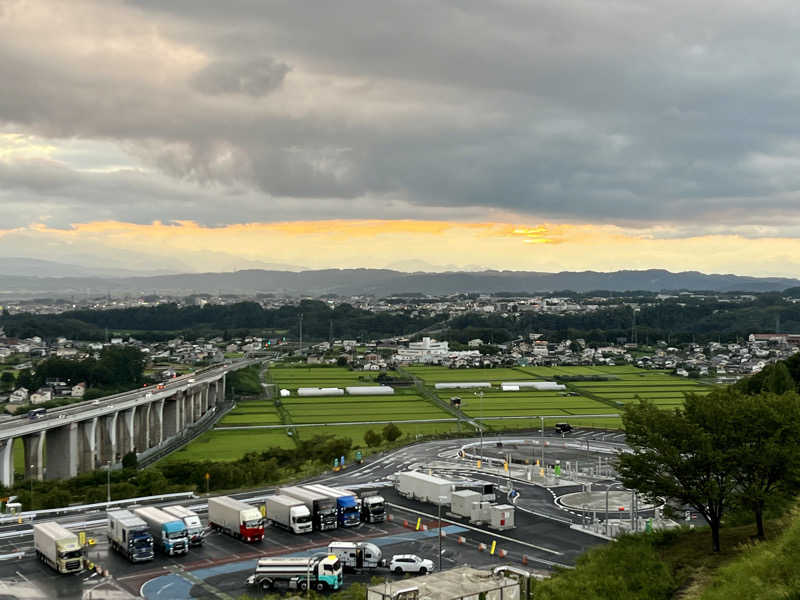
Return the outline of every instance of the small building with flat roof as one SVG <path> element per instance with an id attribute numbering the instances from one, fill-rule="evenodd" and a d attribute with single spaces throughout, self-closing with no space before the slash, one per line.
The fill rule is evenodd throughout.
<path id="1" fill-rule="evenodd" d="M 477 569 L 465 566 L 425 575 L 371 586 L 367 590 L 366 600 L 479 600 L 525 600 L 529 575 L 520 569 L 499 567 L 491 571 Z"/>

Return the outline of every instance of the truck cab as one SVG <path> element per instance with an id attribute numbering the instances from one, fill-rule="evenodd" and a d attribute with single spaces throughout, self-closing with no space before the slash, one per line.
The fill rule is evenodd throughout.
<path id="1" fill-rule="evenodd" d="M 188 552 L 189 542 L 188 531 L 182 520 L 176 520 L 163 524 L 162 529 L 162 543 L 165 553 L 171 554 L 180 554 Z"/>
<path id="2" fill-rule="evenodd" d="M 378 495 L 373 495 L 361 498 L 361 519 L 365 522 L 375 523 L 385 521 L 385 501 L 383 497 Z"/>

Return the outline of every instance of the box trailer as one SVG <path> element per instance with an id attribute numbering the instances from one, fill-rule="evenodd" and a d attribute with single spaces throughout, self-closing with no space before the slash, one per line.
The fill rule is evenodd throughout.
<path id="1" fill-rule="evenodd" d="M 303 502 L 311 513 L 312 517 L 313 528 L 321 531 L 333 529 L 337 528 L 337 507 L 336 500 L 328 496 L 297 486 L 291 486 L 279 489 L 279 494 L 289 496 L 297 499 Z"/>
<path id="2" fill-rule="evenodd" d="M 382 556 L 382 551 L 377 545 L 367 542 L 351 542 L 344 541 L 340 542 L 331 542 L 327 549 L 329 554 L 338 556 L 344 568 L 356 569 L 369 568 L 375 568 L 385 566 L 385 561 Z"/>
<path id="3" fill-rule="evenodd" d="M 210 527 L 247 542 L 257 542 L 262 540 L 264 534 L 263 519 L 259 510 L 244 502 L 225 496 L 208 499 L 208 517 Z"/>
<path id="4" fill-rule="evenodd" d="M 111 548 L 122 554 L 132 562 L 140 562 L 152 560 L 154 556 L 154 540 L 147 523 L 142 519 L 128 510 L 115 510 L 107 512 L 108 520 L 108 537 Z"/>
<path id="5" fill-rule="evenodd" d="M 301 500 L 285 495 L 278 494 L 266 498 L 265 503 L 265 514 L 268 524 L 275 525 L 291 531 L 297 534 L 308 533 L 312 531 L 312 521 L 311 512 Z"/>
<path id="6" fill-rule="evenodd" d="M 181 505 L 168 506 L 163 508 L 165 512 L 183 521 L 187 528 L 190 545 L 197 546 L 203 543 L 205 531 L 199 516 L 193 511 Z"/>
<path id="7" fill-rule="evenodd" d="M 326 555 L 322 554 L 309 557 L 284 557 L 262 558 L 258 560 L 254 574 L 247 579 L 248 584 L 258 586 L 265 591 L 269 591 L 284 585 L 290 590 L 305 591 L 310 588 L 320 592 L 331 590 L 338 590 L 342 584 L 342 562 L 334 555 Z"/>
<path id="8" fill-rule="evenodd" d="M 416 500 L 438 504 L 449 505 L 452 491 L 454 483 L 439 477 L 415 471 L 397 473 L 396 489 L 400 495 Z"/>
<path id="9" fill-rule="evenodd" d="M 83 551 L 77 535 L 55 522 L 36 523 L 33 527 L 34 546 L 37 557 L 41 561 L 60 573 L 65 574 L 77 573 L 83 570 Z"/>
<path id="10" fill-rule="evenodd" d="M 337 519 L 339 527 L 347 527 L 356 526 L 361 523 L 361 516 L 359 502 L 356 495 L 349 491 L 338 488 L 334 488 L 319 484 L 311 484 L 303 487 L 314 492 L 333 498 L 336 502 L 337 514 Z"/>
<path id="11" fill-rule="evenodd" d="M 146 522 L 154 541 L 154 547 L 165 554 L 169 555 L 186 554 L 189 549 L 188 532 L 184 522 L 158 508 L 149 506 L 134 509 L 133 513 Z"/>

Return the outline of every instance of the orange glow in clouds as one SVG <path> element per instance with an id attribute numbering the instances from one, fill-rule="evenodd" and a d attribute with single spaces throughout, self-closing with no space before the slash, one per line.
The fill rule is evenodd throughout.
<path id="1" fill-rule="evenodd" d="M 465 223 L 440 221 L 388 220 L 328 220 L 267 223 L 251 223 L 209 227 L 190 221 L 167 223 L 135 224 L 112 221 L 80 223 L 64 230 L 41 225 L 0 232 L 0 237 L 9 242 L 19 240 L 56 247 L 60 244 L 94 253 L 134 253 L 145 260 L 162 261 L 170 256 L 198 271 L 227 270 L 271 264 L 294 265 L 301 268 L 348 268 L 361 267 L 436 270 L 465 268 L 555 271 L 665 268 L 674 271 L 734 272 L 744 274 L 794 276 L 800 269 L 800 241 L 793 238 L 747 238 L 735 235 L 711 235 L 682 237 L 667 229 L 633 230 L 610 225 L 566 224 Z"/>

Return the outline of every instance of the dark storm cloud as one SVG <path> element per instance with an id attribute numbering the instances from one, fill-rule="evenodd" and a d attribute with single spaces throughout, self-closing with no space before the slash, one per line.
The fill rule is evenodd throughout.
<path id="1" fill-rule="evenodd" d="M 239 62 L 230 60 L 217 61 L 209 64 L 196 74 L 192 80 L 194 87 L 204 93 L 213 95 L 218 94 L 243 94 L 254 97 L 260 97 L 276 89 L 280 86 L 290 69 L 287 65 L 268 58 L 255 60 L 247 60 Z"/>
<path id="2" fill-rule="evenodd" d="M 13 0 L 0 15 L 0 81 L 15 81 L 0 97 L 0 123 L 51 138 L 72 137 L 121 144 L 137 162 L 164 174 L 156 189 L 147 188 L 141 177 L 121 177 L 117 194 L 107 196 L 107 212 L 117 207 L 131 220 L 198 218 L 211 223 L 309 217 L 309 207 L 326 206 L 315 215 L 379 217 L 409 214 L 460 217 L 494 209 L 554 220 L 600 221 L 642 226 L 665 222 L 690 227 L 702 219 L 731 227 L 793 220 L 800 195 L 800 113 L 796 110 L 800 76 L 793 57 L 800 53 L 797 3 L 785 1 L 612 2 L 447 1 L 422 3 L 358 1 L 322 3 L 199 0 L 76 2 L 68 10 L 37 11 Z M 84 174 L 60 192 L 63 207 L 107 194 L 106 176 Z M 25 193 L 46 197 L 55 173 L 27 185 Z M 10 188 L 21 176 L 0 169 L 0 188 Z M 222 194 L 225 211 L 206 205 Z M 46 48 L 29 43 L 34 36 L 49 40 Z M 121 202 L 163 193 L 151 202 Z"/>

